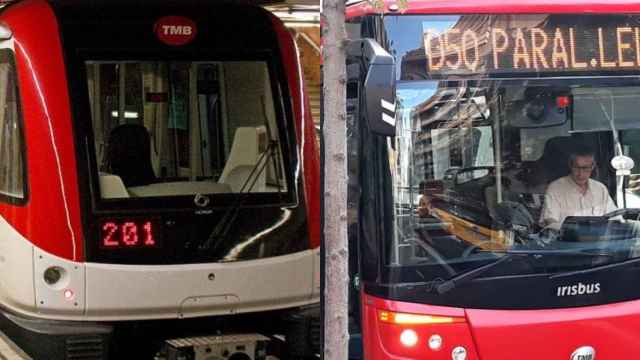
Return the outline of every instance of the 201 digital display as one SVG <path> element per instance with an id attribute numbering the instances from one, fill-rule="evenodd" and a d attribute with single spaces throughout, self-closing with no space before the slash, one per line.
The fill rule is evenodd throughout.
<path id="1" fill-rule="evenodd" d="M 423 23 L 424 54 L 426 58 L 427 72 L 431 75 L 514 73 L 527 72 L 568 72 L 634 70 L 640 69 L 640 27 L 632 21 L 633 17 L 622 16 L 605 18 L 596 16 L 556 16 L 550 15 L 492 16 L 471 15 L 461 16 L 447 24 L 435 21 Z"/>
<path id="2" fill-rule="evenodd" d="M 141 248 L 157 248 L 161 246 L 161 233 L 160 235 L 161 227 L 158 221 L 147 219 L 112 219 L 99 222 L 100 230 L 100 247 L 104 249 Z"/>

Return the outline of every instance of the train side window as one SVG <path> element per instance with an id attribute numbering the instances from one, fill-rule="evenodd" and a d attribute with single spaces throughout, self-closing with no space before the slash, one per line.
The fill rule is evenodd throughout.
<path id="1" fill-rule="evenodd" d="M 24 166 L 24 152 L 21 115 L 16 81 L 15 64 L 13 52 L 3 48 L 0 52 L 0 200 L 12 203 L 23 203 L 26 199 L 26 192 Z"/>

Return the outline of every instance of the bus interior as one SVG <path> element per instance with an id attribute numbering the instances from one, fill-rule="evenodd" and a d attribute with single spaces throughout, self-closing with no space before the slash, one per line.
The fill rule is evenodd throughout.
<path id="1" fill-rule="evenodd" d="M 585 146 L 593 151 L 596 165 L 591 177 L 604 184 L 618 208 L 637 208 L 639 204 L 634 171 L 617 172 L 610 161 L 618 155 L 624 155 L 638 164 L 640 160 L 640 126 L 637 120 L 636 104 L 640 101 L 640 84 L 637 78 L 565 78 L 557 79 L 439 81 L 436 87 L 423 81 L 404 82 L 399 85 L 399 96 L 419 87 L 432 89 L 419 104 L 404 110 L 395 150 L 391 150 L 392 164 L 410 163 L 410 174 L 396 174 L 396 200 L 396 220 L 403 235 L 389 250 L 391 265 L 421 262 L 435 250 L 438 256 L 447 259 L 463 258 L 478 250 L 503 251 L 531 239 L 542 240 L 545 229 L 540 220 L 546 186 L 551 182 L 569 174 L 569 155 L 577 149 Z M 577 226 L 583 240 L 605 231 L 586 219 Z"/>

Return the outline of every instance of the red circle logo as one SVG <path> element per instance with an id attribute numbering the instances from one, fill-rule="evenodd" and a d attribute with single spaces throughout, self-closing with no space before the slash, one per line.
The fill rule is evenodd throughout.
<path id="1" fill-rule="evenodd" d="M 167 16 L 159 19 L 154 26 L 154 31 L 159 40 L 168 45 L 175 46 L 179 46 L 187 44 L 195 38 L 197 31 L 196 25 L 194 21 L 188 18 L 180 16 Z"/>

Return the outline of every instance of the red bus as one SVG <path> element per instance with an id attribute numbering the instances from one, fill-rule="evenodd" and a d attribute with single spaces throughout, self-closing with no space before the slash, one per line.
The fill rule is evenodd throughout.
<path id="1" fill-rule="evenodd" d="M 243 359 L 264 359 L 270 352 L 265 346 L 273 334 L 284 334 L 299 347 L 292 352 L 304 355 L 312 339 L 305 324 L 319 324 L 319 160 L 296 47 L 292 36 L 280 20 L 260 7 L 234 4 L 206 4 L 196 1 L 140 3 L 24 0 L 4 4 L 0 12 L 0 255 L 0 329 L 33 358 L 173 358 L 221 356 Z M 191 336 L 218 335 L 192 342 Z"/>
<path id="2" fill-rule="evenodd" d="M 349 238 L 355 255 L 352 270 L 356 283 L 352 314 L 361 332 L 365 359 L 552 359 L 585 360 L 633 357 L 640 355 L 640 292 L 634 285 L 640 275 L 638 164 L 640 160 L 640 124 L 636 109 L 640 99 L 640 1 L 521 1 L 510 3 L 477 0 L 429 1 L 384 2 L 379 9 L 366 2 L 350 3 L 347 10 L 349 35 L 356 43 L 378 48 L 377 56 L 393 60 L 395 67 L 385 86 L 387 95 L 395 91 L 395 102 L 367 88 L 372 64 L 360 45 L 349 60 L 350 166 L 353 180 L 350 201 L 354 215 Z"/>

